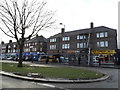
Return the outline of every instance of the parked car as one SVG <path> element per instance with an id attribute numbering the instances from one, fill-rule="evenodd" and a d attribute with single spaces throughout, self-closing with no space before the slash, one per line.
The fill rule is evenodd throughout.
<path id="1" fill-rule="evenodd" d="M 13 57 L 9 57 L 9 58 L 6 59 L 8 60 L 14 60 L 14 58 Z"/>

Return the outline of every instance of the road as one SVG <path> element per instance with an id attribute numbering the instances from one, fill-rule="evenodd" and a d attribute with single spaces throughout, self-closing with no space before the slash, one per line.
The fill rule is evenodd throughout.
<path id="1" fill-rule="evenodd" d="M 1 81 L 0 79 L 0 84 L 1 86 L 0 87 L 4 88 L 14 88 L 12 89 L 18 88 L 22 88 L 19 90 L 27 90 L 25 89 L 31 90 L 27 88 L 38 89 L 36 90 L 40 89 L 51 90 L 62 90 L 55 87 L 56 86 L 46 83 L 48 84 L 43 83 L 39 83 L 27 81 L 22 80 L 18 79 L 10 78 L 11 77 L 1 76 L 0 74 L 1 79 L 0 77 Z M 6 90 L 8 89 L 4 89 Z"/>
<path id="2" fill-rule="evenodd" d="M 104 81 L 91 83 L 84 83 L 70 84 L 63 84 L 65 83 L 61 84 L 57 84 L 55 83 L 52 85 L 56 85 L 54 86 L 59 87 L 68 88 L 72 90 L 72 88 L 112 88 L 110 89 L 115 88 L 119 88 L 120 86 L 119 81 L 120 83 L 120 78 L 117 77 L 120 75 L 120 69 L 116 69 L 106 68 L 92 68 L 90 69 L 96 70 L 101 72 L 106 73 L 111 76 L 110 77 L 110 78 Z"/>

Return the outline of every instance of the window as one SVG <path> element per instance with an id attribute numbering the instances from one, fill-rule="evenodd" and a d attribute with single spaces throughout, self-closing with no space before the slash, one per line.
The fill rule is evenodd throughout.
<path id="1" fill-rule="evenodd" d="M 108 47 L 108 41 L 99 41 L 101 42 L 97 42 L 97 47 Z"/>
<path id="2" fill-rule="evenodd" d="M 87 43 L 77 43 L 77 48 L 86 48 L 87 47 Z"/>
<path id="3" fill-rule="evenodd" d="M 11 48 L 10 44 L 8 47 L 9 48 Z"/>
<path id="4" fill-rule="evenodd" d="M 35 45 L 37 45 L 37 42 L 35 42 Z"/>
<path id="5" fill-rule="evenodd" d="M 70 44 L 63 44 L 62 47 L 62 49 L 69 49 L 70 48 Z"/>
<path id="6" fill-rule="evenodd" d="M 84 35 L 77 35 L 77 36 L 78 41 L 79 39 L 83 40 L 81 39 L 86 39 L 86 36 Z"/>
<path id="7" fill-rule="evenodd" d="M 10 53 L 10 50 L 8 50 L 8 53 Z"/>
<path id="8" fill-rule="evenodd" d="M 50 45 L 50 50 L 56 49 L 56 45 Z"/>
<path id="9" fill-rule="evenodd" d="M 36 48 L 32 48 L 32 51 L 36 51 L 37 49 Z"/>
<path id="10" fill-rule="evenodd" d="M 40 48 L 40 51 L 42 51 L 42 48 Z"/>
<path id="11" fill-rule="evenodd" d="M 40 41 L 40 45 L 43 45 L 42 41 L 41 43 Z"/>
<path id="12" fill-rule="evenodd" d="M 13 53 L 15 53 L 15 51 L 17 50 L 13 49 Z"/>
<path id="13" fill-rule="evenodd" d="M 62 41 L 69 41 L 70 39 L 70 37 L 64 37 L 63 36 Z"/>
<path id="14" fill-rule="evenodd" d="M 108 36 L 108 32 L 101 32 L 96 34 L 97 38 L 109 37 Z"/>
<path id="15" fill-rule="evenodd" d="M 15 48 L 16 46 L 17 45 L 12 46 Z"/>
<path id="16" fill-rule="evenodd" d="M 50 38 L 50 42 L 56 42 L 56 38 L 52 38 L 51 40 Z"/>

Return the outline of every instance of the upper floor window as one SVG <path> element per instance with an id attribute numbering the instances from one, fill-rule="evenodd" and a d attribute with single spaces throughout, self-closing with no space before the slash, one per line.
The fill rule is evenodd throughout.
<path id="1" fill-rule="evenodd" d="M 32 51 L 37 51 L 37 49 L 36 48 L 32 48 Z"/>
<path id="2" fill-rule="evenodd" d="M 84 35 L 77 35 L 77 36 L 78 41 L 79 39 L 83 40 L 81 39 L 86 39 L 86 36 Z"/>
<path id="3" fill-rule="evenodd" d="M 108 32 L 101 32 L 96 34 L 97 38 L 109 37 L 108 36 Z"/>
<path id="4" fill-rule="evenodd" d="M 56 49 L 56 45 L 50 45 L 50 50 Z"/>
<path id="5" fill-rule="evenodd" d="M 99 41 L 101 42 L 97 42 L 97 47 L 108 47 L 108 41 Z"/>
<path id="6" fill-rule="evenodd" d="M 13 53 L 17 52 L 15 51 L 17 50 L 13 49 Z"/>
<path id="7" fill-rule="evenodd" d="M 40 52 L 41 51 L 44 49 L 40 48 Z"/>
<path id="8" fill-rule="evenodd" d="M 42 41 L 41 43 L 40 41 L 40 45 L 43 45 Z"/>
<path id="9" fill-rule="evenodd" d="M 62 40 L 63 41 L 69 41 L 70 39 L 70 37 L 66 36 L 67 37 L 63 37 Z"/>
<path id="10" fill-rule="evenodd" d="M 16 46 L 17 45 L 12 46 L 15 48 Z"/>
<path id="11" fill-rule="evenodd" d="M 85 43 L 77 43 L 77 48 L 86 48 L 87 47 L 87 43 L 83 42 Z"/>
<path id="12" fill-rule="evenodd" d="M 69 49 L 70 48 L 70 44 L 63 44 L 62 47 L 62 49 Z"/>
<path id="13" fill-rule="evenodd" d="M 33 43 L 36 45 L 37 45 L 37 42 Z"/>
<path id="14" fill-rule="evenodd" d="M 10 44 L 8 47 L 9 48 L 11 48 Z"/>
<path id="15" fill-rule="evenodd" d="M 50 38 L 50 42 L 56 42 L 56 38 L 52 38 L 51 40 Z"/>
<path id="16" fill-rule="evenodd" d="M 10 53 L 10 50 L 8 50 L 8 53 Z"/>

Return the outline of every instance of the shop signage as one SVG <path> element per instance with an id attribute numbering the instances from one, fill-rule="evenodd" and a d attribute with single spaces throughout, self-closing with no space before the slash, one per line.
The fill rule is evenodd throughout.
<path id="1" fill-rule="evenodd" d="M 115 54 L 116 53 L 115 50 L 92 50 L 91 53 L 94 54 Z"/>
<path id="2" fill-rule="evenodd" d="M 71 50 L 67 51 L 67 53 L 75 53 L 75 51 L 74 50 Z"/>

